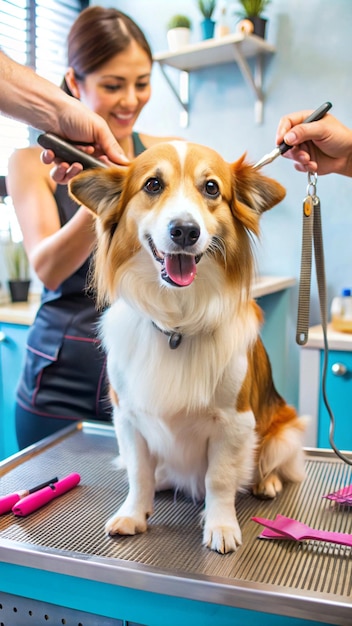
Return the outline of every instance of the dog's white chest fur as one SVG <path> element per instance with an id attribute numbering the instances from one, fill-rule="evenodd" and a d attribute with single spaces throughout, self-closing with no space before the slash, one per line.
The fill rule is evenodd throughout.
<path id="1" fill-rule="evenodd" d="M 224 333 L 231 333 L 229 328 L 218 329 L 212 333 L 192 337 L 184 336 L 180 346 L 174 350 L 170 349 L 167 336 L 153 326 L 151 320 L 142 316 L 120 299 L 105 313 L 102 327 L 108 356 L 108 375 L 119 398 L 119 405 L 115 413 L 115 422 L 120 440 L 127 421 L 140 432 L 147 443 L 150 453 L 155 456 L 158 466 L 157 479 L 159 488 L 170 486 L 182 488 L 196 498 L 204 496 L 209 441 L 217 431 L 225 431 L 236 440 L 242 440 L 242 430 L 255 427 L 252 413 L 246 413 L 236 420 L 234 406 L 247 369 L 246 345 L 241 346 L 241 331 L 239 327 L 238 350 L 233 350 L 237 332 L 233 331 L 226 341 L 219 341 Z M 253 333 L 256 333 L 256 323 L 253 317 Z M 218 345 L 223 345 L 219 354 Z"/>

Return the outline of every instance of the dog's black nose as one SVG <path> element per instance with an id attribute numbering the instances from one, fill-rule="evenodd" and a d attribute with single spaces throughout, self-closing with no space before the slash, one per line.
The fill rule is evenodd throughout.
<path id="1" fill-rule="evenodd" d="M 200 234 L 200 229 L 197 223 L 193 222 L 188 222 L 180 220 L 174 220 L 170 222 L 169 227 L 170 238 L 174 241 L 173 242 L 179 245 L 183 248 L 194 245 L 198 241 Z"/>

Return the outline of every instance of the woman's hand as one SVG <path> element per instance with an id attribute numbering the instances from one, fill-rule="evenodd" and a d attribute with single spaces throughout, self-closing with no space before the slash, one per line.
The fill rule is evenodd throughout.
<path id="1" fill-rule="evenodd" d="M 83 165 L 79 162 L 71 164 L 63 161 L 57 156 L 53 150 L 49 149 L 45 149 L 41 154 L 41 159 L 43 163 L 47 165 L 54 164 L 55 166 L 51 171 L 51 178 L 58 184 L 67 184 L 75 176 L 83 170 Z M 112 166 L 117 163 L 121 165 L 127 165 L 129 161 L 122 152 L 120 155 L 119 160 L 109 161 L 106 155 L 101 155 L 103 156 L 96 155 L 96 151 L 93 146 L 83 146 L 78 144 L 77 147 L 84 152 L 95 157 L 98 156 L 100 160 L 108 165 Z"/>
<path id="2" fill-rule="evenodd" d="M 44 150 L 41 154 L 41 161 L 45 164 L 57 163 L 51 172 L 51 176 L 56 183 L 61 184 L 67 184 L 71 179 L 82 171 L 83 171 L 83 166 L 79 163 L 70 164 L 63 162 L 57 162 L 56 156 L 52 150 Z"/>

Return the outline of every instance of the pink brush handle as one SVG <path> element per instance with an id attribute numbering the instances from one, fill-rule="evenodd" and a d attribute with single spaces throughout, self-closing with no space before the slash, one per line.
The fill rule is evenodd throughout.
<path id="1" fill-rule="evenodd" d="M 328 542 L 335 543 L 352 547 L 352 534 L 343 533 L 331 531 L 315 530 L 311 529 L 313 530 L 307 531 L 306 536 L 302 536 L 302 539 L 308 539 Z"/>
<path id="2" fill-rule="evenodd" d="M 20 492 L 16 493 L 9 494 L 0 498 L 0 515 L 1 515 L 10 511 L 14 506 L 24 495 L 28 493 L 28 491 L 18 491 Z"/>
<path id="3" fill-rule="evenodd" d="M 12 512 L 17 516 L 25 516 L 40 508 L 55 498 L 65 493 L 76 486 L 80 481 L 80 475 L 76 473 L 73 473 L 53 484 L 25 497 L 21 500 L 12 508 Z"/>
<path id="4" fill-rule="evenodd" d="M 259 538 L 276 539 L 274 538 L 280 539 L 291 540 L 289 539 L 294 540 L 294 539 L 277 531 L 267 528 L 265 528 L 259 536 Z"/>
<path id="5" fill-rule="evenodd" d="M 352 535 L 348 534 L 330 531 L 326 531 L 314 530 L 312 530 L 303 535 L 299 539 L 299 541 L 306 540 L 313 540 L 329 542 L 333 543 L 337 543 L 341 545 L 352 546 Z M 278 531 L 272 529 L 266 528 L 261 532 L 260 538 L 274 539 L 297 540 L 288 535 Z"/>

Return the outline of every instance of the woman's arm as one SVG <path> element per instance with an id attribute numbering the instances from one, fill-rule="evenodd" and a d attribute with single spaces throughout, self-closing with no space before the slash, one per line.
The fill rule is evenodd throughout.
<path id="1" fill-rule="evenodd" d="M 40 148 L 27 148 L 14 153 L 10 159 L 7 183 L 9 193 L 12 199 L 23 235 L 24 244 L 30 262 L 37 275 L 47 288 L 54 290 L 80 267 L 92 252 L 95 242 L 95 219 L 89 210 L 81 207 L 68 223 L 61 227 L 56 203 L 54 197 L 55 184 L 50 177 L 50 168 L 40 161 Z"/>

